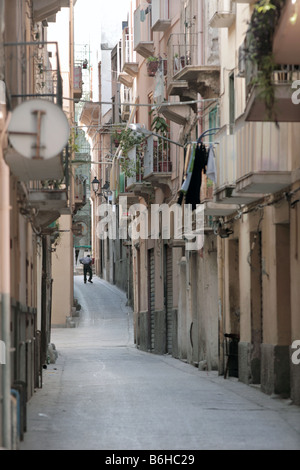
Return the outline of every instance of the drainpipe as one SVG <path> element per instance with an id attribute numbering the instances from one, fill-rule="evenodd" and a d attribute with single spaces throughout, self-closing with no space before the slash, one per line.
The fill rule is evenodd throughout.
<path id="1" fill-rule="evenodd" d="M 2 416 L 3 444 L 6 449 L 11 450 L 11 376 L 10 351 L 11 347 L 10 340 L 11 300 L 10 289 L 10 197 L 10 171 L 3 158 L 4 137 L 8 123 L 8 120 L 6 125 L 0 136 L 0 225 L 1 229 L 0 246 L 0 257 L 1 261 L 0 270 L 0 291 L 2 303 L 1 307 L 1 326 L 2 336 L 5 346 L 5 354 L 6 364 L 1 366 L 2 379 L 3 412 Z"/>
<path id="2" fill-rule="evenodd" d="M 197 40 L 198 48 L 198 63 L 205 66 L 205 62 L 204 33 L 204 17 L 206 10 L 203 0 L 199 0 L 198 3 L 198 16 L 197 20 L 198 24 L 197 26 L 198 34 L 198 42 Z M 203 104 L 199 102 L 198 107 L 198 130 L 199 134 L 203 133 L 203 120 L 202 116 L 203 108 Z M 199 99 L 199 94 L 198 97 Z"/>
<path id="3" fill-rule="evenodd" d="M 10 356 L 11 352 L 10 335 L 11 304 L 10 285 L 10 171 L 3 158 L 3 149 L 6 143 L 5 140 L 6 132 L 10 118 L 10 113 L 5 122 L 6 114 L 5 84 L 2 82 L 4 89 L 1 98 L 0 109 L 1 117 L 0 124 L 5 123 L 2 130 L 0 126 L 0 225 L 1 229 L 0 244 L 0 257 L 1 261 L 0 270 L 0 293 L 1 299 L 0 320 L 1 338 L 5 345 L 5 364 L 0 366 L 1 382 L 0 393 L 3 397 L 2 422 L 2 428 L 3 436 L 1 445 L 10 451 L 12 446 L 11 437 L 11 372 Z M 3 53 L 3 40 L 5 25 L 5 0 L 0 0 L 0 59 L 2 59 Z M 4 70 L 1 66 L 0 75 L 0 79 L 4 80 Z"/>

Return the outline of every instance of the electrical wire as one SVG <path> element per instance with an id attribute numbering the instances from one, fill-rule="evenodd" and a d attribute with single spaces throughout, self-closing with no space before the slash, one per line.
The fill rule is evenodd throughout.
<path id="1" fill-rule="evenodd" d="M 127 106 L 140 107 L 150 107 L 154 108 L 164 106 L 182 106 L 200 103 L 211 102 L 219 102 L 219 98 L 203 99 L 187 101 L 180 102 L 180 101 L 176 102 L 172 102 L 150 103 L 138 103 L 126 102 L 118 103 L 110 101 L 98 101 L 82 100 L 82 99 L 78 101 L 77 99 L 66 97 L 62 97 L 63 100 L 80 102 L 81 103 L 87 103 L 93 105 L 98 105 L 100 106 L 104 104 L 107 105 Z"/>

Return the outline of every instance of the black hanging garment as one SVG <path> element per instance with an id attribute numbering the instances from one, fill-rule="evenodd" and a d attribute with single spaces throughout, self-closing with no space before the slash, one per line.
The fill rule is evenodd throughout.
<path id="1" fill-rule="evenodd" d="M 184 196 L 186 192 L 186 191 L 183 190 L 183 186 L 185 181 L 187 177 L 187 172 L 189 161 L 191 154 L 191 145 L 187 146 L 189 147 L 185 147 L 184 152 L 184 172 L 182 182 L 182 186 L 180 191 L 179 192 L 179 197 L 177 202 L 180 206 L 183 202 Z"/>
<path id="2" fill-rule="evenodd" d="M 186 204 L 192 204 L 192 210 L 196 209 L 197 204 L 200 204 L 200 192 L 202 181 L 202 171 L 206 172 L 206 168 L 208 157 L 207 151 L 205 145 L 202 143 L 198 143 L 196 149 L 193 169 L 191 179 L 188 190 L 186 194 L 185 201 Z"/>

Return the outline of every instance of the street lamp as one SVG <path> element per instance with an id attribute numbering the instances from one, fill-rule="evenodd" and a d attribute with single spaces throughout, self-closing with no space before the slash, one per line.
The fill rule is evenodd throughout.
<path id="1" fill-rule="evenodd" d="M 95 194 L 96 195 L 98 193 L 100 185 L 100 183 L 96 176 L 95 176 L 93 181 L 92 182 L 92 187 Z"/>
<path id="2" fill-rule="evenodd" d="M 101 191 L 99 194 L 100 184 L 99 180 L 95 177 L 93 181 L 92 182 L 92 187 L 95 194 L 95 195 L 99 196 L 103 196 L 106 200 L 107 201 L 109 197 L 110 196 L 112 195 L 112 191 L 110 189 L 110 185 L 109 181 L 106 181 L 104 185 L 101 189 Z"/>

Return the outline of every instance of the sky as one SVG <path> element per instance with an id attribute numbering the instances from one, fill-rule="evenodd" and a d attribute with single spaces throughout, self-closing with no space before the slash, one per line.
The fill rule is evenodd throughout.
<path id="1" fill-rule="evenodd" d="M 102 81 L 102 98 L 107 101 L 111 99 L 111 87 L 110 82 L 111 78 L 110 61 L 110 51 L 101 53 L 101 43 L 108 43 L 110 47 L 114 47 L 122 36 L 122 21 L 127 21 L 127 13 L 129 9 L 130 0 L 77 0 L 74 9 L 74 31 L 75 53 L 75 62 L 82 62 L 86 57 L 89 61 L 89 64 L 93 69 L 92 79 L 93 83 L 93 101 L 99 100 L 98 91 L 98 64 L 100 60 L 103 62 Z M 60 51 L 61 68 L 62 72 L 68 71 L 69 61 L 68 49 L 61 46 L 68 44 L 69 38 L 68 31 L 65 27 L 69 20 L 69 8 L 63 8 L 57 15 L 55 23 L 49 23 L 48 34 L 48 40 L 59 41 L 60 45 L 59 53 Z M 106 106 L 103 112 L 107 111 Z"/>
<path id="2" fill-rule="evenodd" d="M 90 62 L 93 69 L 93 99 L 97 101 L 98 97 L 98 88 L 97 65 L 100 60 L 102 61 L 102 97 L 104 101 L 111 101 L 111 54 L 109 50 L 105 52 L 101 52 L 101 43 L 108 44 L 109 48 L 113 48 L 122 37 L 122 22 L 127 20 L 128 13 L 130 4 L 130 0 L 77 0 L 74 9 L 74 26 L 75 46 L 80 50 L 86 50 L 86 47 L 80 48 L 79 45 L 88 45 L 90 52 Z M 105 114 L 110 107 L 104 104 L 101 111 Z"/>
<path id="3" fill-rule="evenodd" d="M 102 0 L 77 0 L 76 4 L 74 8 L 75 30 L 75 43 L 79 44 L 92 43 L 98 38 L 99 38 L 101 29 L 99 23 L 99 19 L 101 16 L 101 6 Z"/>
<path id="4" fill-rule="evenodd" d="M 104 26 L 102 34 L 105 34 L 105 26 L 106 24 L 110 31 L 115 28 L 118 28 L 121 36 L 121 24 L 115 21 L 116 16 L 120 17 L 121 15 L 125 21 L 127 18 L 126 12 L 128 11 L 128 7 L 130 3 L 130 0 L 77 0 L 74 10 L 75 18 L 75 30 L 76 42 L 81 43 L 89 42 L 92 44 L 99 39 L 101 32 L 101 25 Z"/>

